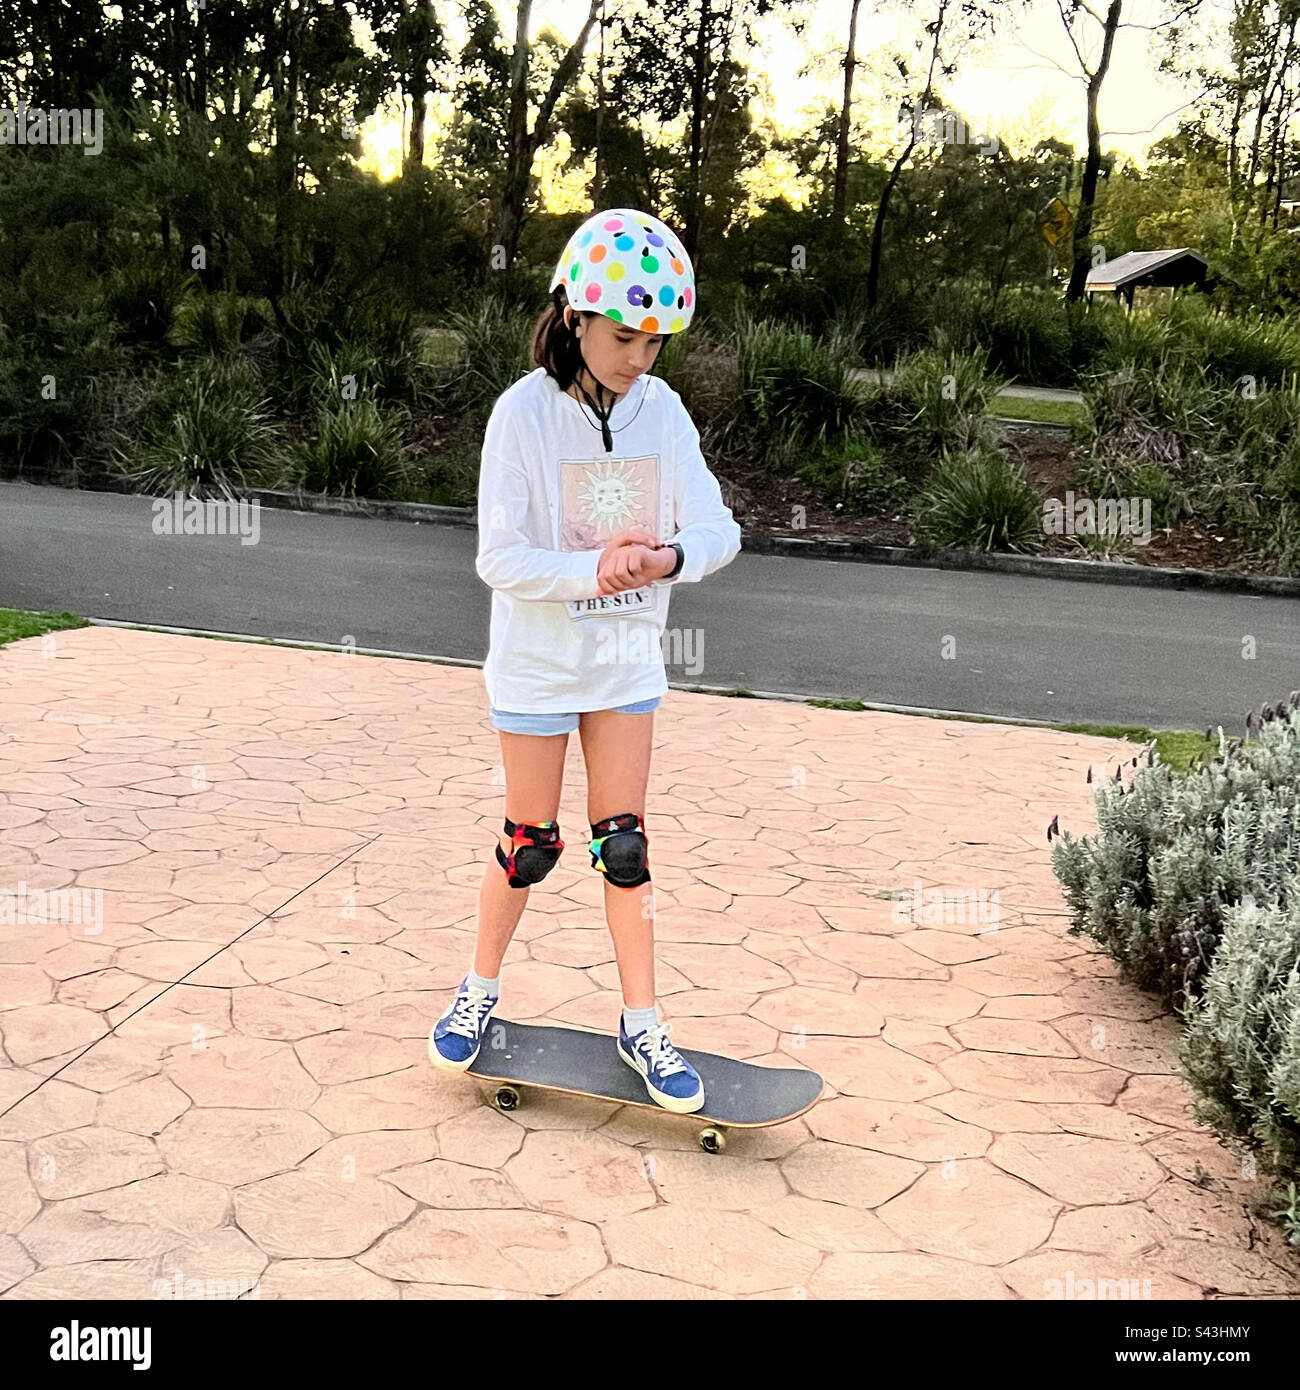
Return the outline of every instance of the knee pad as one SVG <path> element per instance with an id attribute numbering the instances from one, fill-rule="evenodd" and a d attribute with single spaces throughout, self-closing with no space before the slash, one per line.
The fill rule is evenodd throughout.
<path id="1" fill-rule="evenodd" d="M 495 856 L 506 872 L 509 887 L 525 887 L 542 880 L 554 867 L 564 847 L 557 822 L 545 822 L 537 824 L 514 823 L 506 816 L 503 829 L 513 840 L 510 856 L 504 854 L 498 842 Z"/>
<path id="2" fill-rule="evenodd" d="M 648 842 L 637 813 L 625 813 L 591 824 L 592 838 L 590 847 L 593 867 L 605 873 L 608 882 L 618 887 L 636 887 L 649 881 Z"/>

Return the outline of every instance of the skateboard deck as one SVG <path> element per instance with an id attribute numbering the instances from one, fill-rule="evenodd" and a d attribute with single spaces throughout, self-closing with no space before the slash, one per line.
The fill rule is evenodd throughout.
<path id="1" fill-rule="evenodd" d="M 642 1076 L 619 1057 L 615 1035 L 561 1026 L 524 1024 L 494 1017 L 489 1022 L 478 1057 L 465 1073 L 501 1084 L 493 1098 L 499 1108 L 510 1110 L 518 1104 L 517 1086 L 542 1088 L 644 1107 L 674 1115 L 650 1098 Z M 764 1127 L 797 1117 L 815 1104 L 823 1090 L 823 1078 L 808 1069 L 759 1066 L 709 1052 L 680 1048 L 676 1049 L 698 1072 L 705 1090 L 704 1106 L 686 1117 L 724 1128 Z M 699 1135 L 702 1149 L 719 1152 L 726 1142 L 722 1131 L 708 1128 Z"/>

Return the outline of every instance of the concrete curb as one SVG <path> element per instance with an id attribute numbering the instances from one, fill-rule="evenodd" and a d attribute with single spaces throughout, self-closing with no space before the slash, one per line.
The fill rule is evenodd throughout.
<path id="1" fill-rule="evenodd" d="M 1093 583 L 1257 594 L 1300 599 L 1300 578 L 1262 575 L 1237 575 L 1201 570 L 1007 554 L 921 546 L 902 547 L 863 542 L 781 536 L 742 530 L 742 550 L 750 553 L 966 571 L 1018 574 Z M 343 498 L 260 489 L 245 489 L 236 494 L 281 509 L 477 527 L 477 509 L 420 503 Z"/>

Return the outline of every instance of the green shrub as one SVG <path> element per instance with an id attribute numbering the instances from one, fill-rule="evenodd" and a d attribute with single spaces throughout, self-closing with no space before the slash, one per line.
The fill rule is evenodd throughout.
<path id="1" fill-rule="evenodd" d="M 1248 376 L 1258 385 L 1279 383 L 1300 370 L 1300 332 L 1292 321 L 1279 317 L 1247 317 L 1217 312 L 1212 303 L 1200 296 L 1186 295 L 1166 305 L 1127 312 L 1109 303 L 1096 321 L 1104 330 L 1105 346 L 1092 362 L 1099 369 L 1118 369 L 1128 363 L 1150 368 L 1165 360 L 1190 370 L 1202 370 L 1213 383 L 1232 387 Z M 1104 308 L 1098 303 L 1091 312 Z"/>
<path id="2" fill-rule="evenodd" d="M 1188 1016 L 1187 1030 L 1178 1047 L 1179 1060 L 1198 1095 L 1195 1118 L 1212 1125 L 1244 1147 L 1259 1149 L 1263 1167 L 1292 1174 L 1300 1168 L 1300 872 L 1292 870 L 1261 905 L 1249 896 L 1226 910 L 1222 935 L 1200 997 Z"/>
<path id="3" fill-rule="evenodd" d="M 1272 502 L 1262 509 L 1239 498 L 1233 498 L 1225 508 L 1228 522 L 1271 574 L 1282 576 L 1300 576 L 1300 502 L 1287 499 Z"/>
<path id="4" fill-rule="evenodd" d="M 177 304 L 168 340 L 175 347 L 200 356 L 227 356 L 237 354 L 246 343 L 270 327 L 270 308 L 265 300 L 233 293 L 214 292 L 190 295 Z"/>
<path id="5" fill-rule="evenodd" d="M 1027 287 L 1007 290 L 994 301 L 989 297 L 978 301 L 979 315 L 973 327 L 973 340 L 985 348 L 990 366 L 1027 384 L 1050 386 L 1073 386 L 1076 376 L 1069 314 L 1058 294 Z"/>
<path id="6" fill-rule="evenodd" d="M 941 341 L 902 358 L 895 367 L 893 379 L 886 389 L 914 405 L 914 428 L 924 448 L 937 452 L 947 449 L 966 451 L 992 444 L 993 436 L 987 416 L 990 405 L 1006 382 L 989 371 L 987 352 L 980 350 L 964 353 L 953 350 Z"/>
<path id="7" fill-rule="evenodd" d="M 892 466 L 875 446 L 862 435 L 850 435 L 836 444 L 816 452 L 799 467 L 798 475 L 830 502 L 842 504 L 849 512 L 861 512 L 871 509 L 896 511 L 906 507 L 912 491 L 909 481 Z"/>
<path id="8" fill-rule="evenodd" d="M 1161 762 L 1137 769 L 1129 786 L 1109 781 L 1096 791 L 1097 835 L 1075 839 L 1066 831 L 1053 849 L 1052 864 L 1074 918 L 1068 932 L 1092 936 L 1120 965 L 1125 976 L 1142 988 L 1157 991 L 1173 1007 L 1183 1011 L 1198 995 L 1223 931 L 1226 909 L 1250 895 L 1265 902 L 1300 859 L 1300 694 L 1289 705 L 1266 709 L 1257 740 L 1243 747 L 1223 737 L 1218 757 L 1177 777 Z"/>
<path id="9" fill-rule="evenodd" d="M 1164 357 L 1150 367 L 1131 359 L 1114 371 L 1090 373 L 1080 386 L 1087 419 L 1081 433 L 1096 455 L 1120 456 L 1164 464 L 1178 464 L 1214 446 L 1222 430 L 1225 391 L 1208 380 L 1204 369 L 1193 369 Z"/>
<path id="10" fill-rule="evenodd" d="M 991 551 L 1027 552 L 1041 548 L 1043 541 L 1042 500 L 1021 467 L 994 449 L 983 449 L 964 454 L 948 454 L 916 504 L 916 526 L 921 539 L 932 545 Z"/>
<path id="11" fill-rule="evenodd" d="M 739 407 L 739 364 L 736 351 L 730 343 L 714 337 L 707 327 L 693 324 L 689 332 L 668 336 L 653 369 L 681 398 L 701 436 L 701 446 L 707 452 L 727 445 L 736 434 L 741 415 Z"/>
<path id="12" fill-rule="evenodd" d="M 1166 520 L 1183 513 L 1199 517 L 1204 525 L 1230 526 L 1273 572 L 1293 573 L 1298 548 L 1287 526 L 1278 525 L 1281 508 L 1300 500 L 1300 388 L 1295 377 L 1249 389 L 1212 377 L 1207 367 L 1172 355 L 1147 366 L 1131 361 L 1114 373 L 1095 373 L 1086 378 L 1082 391 L 1088 420 L 1075 434 L 1087 447 L 1090 459 L 1081 467 L 1080 480 L 1088 490 L 1105 488 L 1103 480 L 1142 464 L 1158 465 L 1170 475 Z M 1154 515 L 1160 488 L 1153 497 Z"/>
<path id="13" fill-rule="evenodd" d="M 1253 318 L 1214 312 L 1212 306 L 1198 297 L 1185 297 L 1175 301 L 1167 317 L 1173 346 L 1191 360 L 1204 366 L 1211 377 L 1226 384 L 1239 384 L 1243 377 L 1252 377 L 1257 384 L 1276 384 L 1300 371 L 1300 333 L 1293 320 L 1280 317 Z"/>
<path id="14" fill-rule="evenodd" d="M 1168 528 L 1181 516 L 1194 511 L 1186 488 L 1164 465 L 1147 460 L 1108 456 L 1104 458 L 1089 457 L 1081 464 L 1074 481 L 1075 494 L 1097 499 L 1110 498 L 1150 499 L 1152 527 L 1159 529 Z"/>
<path id="15" fill-rule="evenodd" d="M 187 287 L 193 284 L 193 277 L 147 267 L 129 266 L 112 273 L 107 282 L 103 300 L 104 310 L 117 326 L 117 335 L 120 341 L 153 349 L 162 348 L 173 326 L 175 308 Z"/>
<path id="16" fill-rule="evenodd" d="M 440 397 L 448 409 L 486 420 L 497 398 L 514 383 L 533 369 L 530 353 L 531 320 L 519 305 L 486 292 L 466 308 L 450 315 L 447 325 L 461 336 L 462 344 L 461 359 L 452 367 L 442 371 Z"/>
<path id="17" fill-rule="evenodd" d="M 395 411 L 383 411 L 372 398 L 359 398 L 319 409 L 314 436 L 300 442 L 293 451 L 294 481 L 302 490 L 326 494 L 378 499 L 404 497 L 412 479 L 402 451 L 403 417 Z"/>
<path id="18" fill-rule="evenodd" d="M 114 474 L 133 483 L 137 490 L 153 496 L 168 495 L 178 490 L 194 495 L 223 492 L 250 483 L 269 458 L 276 437 L 268 407 L 245 368 L 235 363 L 226 368 L 210 364 L 160 377 L 112 451 Z"/>
<path id="19" fill-rule="evenodd" d="M 736 338 L 738 373 L 736 402 L 740 424 L 756 458 L 771 467 L 787 467 L 803 460 L 810 449 L 820 449 L 844 439 L 854 428 L 867 396 L 867 386 L 854 374 L 858 356 L 853 338 L 839 334 L 820 341 L 807 331 L 769 320 L 745 319 L 739 325 Z"/>
<path id="20" fill-rule="evenodd" d="M 921 484 L 937 460 L 950 452 L 965 453 L 992 449 L 996 439 L 987 409 L 1003 383 L 988 373 L 986 354 L 981 350 L 963 354 L 941 344 L 920 349 L 899 359 L 890 380 L 868 387 L 859 416 L 860 426 L 900 473 Z"/>
<path id="21" fill-rule="evenodd" d="M 79 459 L 97 445 L 105 414 L 105 393 L 117 373 L 130 363 L 131 354 L 117 345 L 112 326 L 100 312 L 40 314 L 30 332 L 14 333 L 0 321 L 0 462 L 11 471 L 43 475 L 59 468 L 77 468 Z"/>

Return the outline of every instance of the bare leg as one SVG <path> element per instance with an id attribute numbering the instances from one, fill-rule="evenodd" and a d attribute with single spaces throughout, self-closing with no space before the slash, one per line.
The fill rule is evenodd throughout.
<path id="1" fill-rule="evenodd" d="M 626 812 L 645 813 L 645 797 L 652 752 L 654 713 L 630 714 L 605 710 L 580 713 L 579 731 L 587 774 L 589 823 Z M 654 959 L 654 912 L 653 881 L 634 888 L 620 888 L 604 882 L 606 920 L 614 943 L 625 1008 L 648 1009 L 655 1004 Z"/>
<path id="2" fill-rule="evenodd" d="M 544 736 L 500 732 L 506 781 L 505 814 L 512 822 L 534 824 L 557 819 L 568 739 L 568 734 Z M 479 896 L 477 939 L 473 970 L 486 979 L 496 978 L 531 891 L 530 887 L 512 888 L 494 854 L 490 854 Z M 510 854 L 511 840 L 499 829 L 498 834 L 503 853 Z"/>

